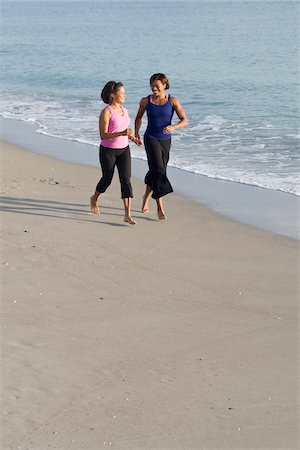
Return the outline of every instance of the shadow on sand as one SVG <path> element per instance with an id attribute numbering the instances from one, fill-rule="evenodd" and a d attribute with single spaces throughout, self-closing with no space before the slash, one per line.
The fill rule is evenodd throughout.
<path id="1" fill-rule="evenodd" d="M 128 227 L 128 225 L 122 221 L 122 223 L 118 223 L 101 221 L 101 216 L 119 216 L 121 219 L 124 215 L 124 210 L 125 209 L 113 206 L 105 206 L 101 205 L 101 212 L 100 216 L 96 216 L 91 213 L 88 204 L 82 204 L 49 200 L 33 199 L 26 198 L 8 197 L 2 196 L 4 197 L 0 197 L 0 202 L 2 211 L 7 212 L 47 217 L 84 222 L 91 222 L 114 226 L 117 227 Z M 139 219 L 148 220 L 154 220 L 144 216 L 140 216 Z"/>

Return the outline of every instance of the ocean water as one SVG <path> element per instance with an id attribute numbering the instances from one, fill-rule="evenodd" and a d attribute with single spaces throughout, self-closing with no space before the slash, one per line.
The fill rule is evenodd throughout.
<path id="1" fill-rule="evenodd" d="M 189 117 L 189 126 L 174 133 L 170 161 L 170 165 L 180 169 L 213 178 L 232 181 L 300 195 L 299 174 L 299 72 L 297 48 L 299 3 L 295 1 L 221 1 L 183 0 L 179 1 L 133 0 L 111 1 L 49 0 L 1 0 L 1 85 L 0 116 L 38 124 L 37 132 L 67 140 L 82 142 L 99 147 L 98 116 L 104 105 L 100 99 L 101 89 L 107 81 L 113 79 L 124 83 L 127 95 L 126 103 L 133 125 L 140 98 L 149 94 L 149 77 L 156 72 L 165 72 L 170 78 L 170 93 L 179 99 Z M 134 158 L 146 159 L 144 149 L 131 145 Z M 146 117 L 142 129 L 146 126 Z"/>

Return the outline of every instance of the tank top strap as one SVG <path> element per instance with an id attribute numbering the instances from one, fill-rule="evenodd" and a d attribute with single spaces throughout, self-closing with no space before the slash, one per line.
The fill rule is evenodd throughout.
<path id="1" fill-rule="evenodd" d="M 121 104 L 120 107 L 122 111 L 122 116 L 124 116 L 126 112 L 126 110 Z"/>
<path id="2" fill-rule="evenodd" d="M 170 94 L 166 94 L 167 96 L 167 102 L 164 104 L 170 103 L 171 105 L 171 96 Z M 148 101 L 147 105 L 149 103 L 153 104 L 152 100 L 151 102 L 152 95 L 150 95 L 152 94 L 148 95 Z M 164 106 L 163 104 L 162 106 Z"/>
<path id="3" fill-rule="evenodd" d="M 113 107 L 112 109 L 110 105 L 107 105 L 106 108 L 111 114 L 112 116 L 114 112 Z"/>

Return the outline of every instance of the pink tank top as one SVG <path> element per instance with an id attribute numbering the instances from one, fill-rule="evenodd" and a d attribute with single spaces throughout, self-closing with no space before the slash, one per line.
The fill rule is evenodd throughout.
<path id="1" fill-rule="evenodd" d="M 130 120 L 127 109 L 121 106 L 123 111 L 123 115 L 117 114 L 115 110 L 108 105 L 106 108 L 110 111 L 111 115 L 108 128 L 108 133 L 118 132 L 119 131 L 123 131 L 129 127 Z M 108 139 L 104 139 L 101 141 L 101 145 L 107 147 L 112 148 L 119 149 L 127 147 L 128 143 L 128 136 L 119 136 L 119 137 Z"/>

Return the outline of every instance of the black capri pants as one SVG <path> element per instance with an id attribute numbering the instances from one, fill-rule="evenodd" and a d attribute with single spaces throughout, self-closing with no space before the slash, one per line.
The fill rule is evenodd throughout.
<path id="1" fill-rule="evenodd" d="M 144 138 L 144 143 L 147 156 L 148 163 L 149 169 L 145 177 L 145 183 L 150 186 L 153 192 L 152 197 L 153 199 L 157 199 L 170 193 L 174 191 L 168 179 L 166 174 L 167 164 L 169 160 L 169 155 L 171 144 L 171 139 L 162 140 L 158 140 L 145 135 Z"/>
<path id="2" fill-rule="evenodd" d="M 99 157 L 100 163 L 102 170 L 102 177 L 98 183 L 96 189 L 96 191 L 100 193 L 104 193 L 111 183 L 116 165 L 117 166 L 121 188 L 121 199 L 133 197 L 131 182 L 130 180 L 131 176 L 131 161 L 130 146 L 120 149 L 109 148 L 104 146 L 100 145 L 99 152 Z"/>

